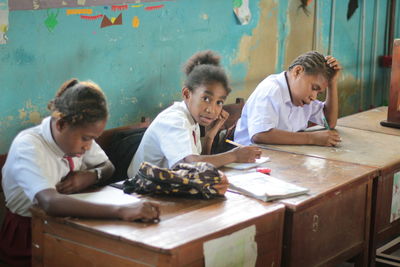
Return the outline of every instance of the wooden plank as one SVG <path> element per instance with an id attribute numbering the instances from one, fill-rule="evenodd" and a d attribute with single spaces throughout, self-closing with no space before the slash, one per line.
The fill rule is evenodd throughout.
<path id="1" fill-rule="evenodd" d="M 264 146 L 268 149 L 277 149 L 283 151 L 322 158 L 370 166 L 374 167 L 378 167 L 383 170 L 389 168 L 400 165 L 400 155 L 396 149 L 388 149 L 391 148 L 400 147 L 400 137 L 396 136 L 350 128 L 337 126 L 336 129 L 340 135 L 342 140 L 341 144 L 336 147 L 330 147 L 303 145 L 270 145 Z"/>
<path id="2" fill-rule="evenodd" d="M 133 261 L 132 259 L 119 256 L 112 253 L 82 244 L 74 242 L 51 235 L 46 234 L 44 237 L 44 244 L 45 244 L 43 257 L 44 257 L 44 266 L 63 266 L 67 267 L 72 266 L 97 266 L 101 267 L 116 266 L 136 266 L 141 267 L 152 266 L 138 261 Z"/>
<path id="3" fill-rule="evenodd" d="M 400 129 L 388 127 L 385 127 L 380 124 L 381 121 L 386 119 L 388 112 L 388 106 L 384 106 L 376 108 L 370 110 L 358 113 L 344 117 L 338 119 L 337 125 L 345 127 L 352 128 L 369 131 L 381 133 L 393 135 L 400 136 Z"/>

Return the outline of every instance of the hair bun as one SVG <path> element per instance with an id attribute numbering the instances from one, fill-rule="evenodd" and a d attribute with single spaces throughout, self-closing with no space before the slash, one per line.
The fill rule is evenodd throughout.
<path id="1" fill-rule="evenodd" d="M 68 80 L 62 84 L 58 91 L 56 95 L 56 97 L 60 97 L 67 89 L 72 87 L 79 83 L 79 80 L 75 78 L 71 78 L 73 79 Z"/>
<path id="2" fill-rule="evenodd" d="M 210 50 L 204 50 L 206 51 L 201 51 L 196 53 L 192 56 L 190 57 L 186 63 L 183 68 L 184 74 L 188 75 L 192 72 L 195 67 L 201 65 L 209 65 L 220 66 L 220 57 L 214 52 Z"/>

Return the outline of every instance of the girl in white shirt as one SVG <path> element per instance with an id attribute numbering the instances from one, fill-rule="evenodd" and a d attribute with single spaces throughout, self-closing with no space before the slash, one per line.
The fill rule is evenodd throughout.
<path id="1" fill-rule="evenodd" d="M 91 82 L 79 82 L 76 78 L 64 83 L 61 87 L 53 101 L 49 102 L 49 108 L 52 113 L 50 117 L 45 118 L 40 125 L 23 131 L 13 140 L 2 173 L 3 177 L 2 186 L 5 194 L 7 211 L 0 234 L 0 260 L 14 266 L 25 266 L 30 265 L 31 255 L 31 215 L 29 208 L 36 203 L 50 215 L 55 216 L 68 216 L 92 218 L 113 218 L 127 220 L 148 220 L 159 219 L 159 208 L 157 204 L 149 202 L 142 202 L 135 204 L 122 206 L 94 204 L 75 199 L 65 195 L 71 193 L 78 192 L 96 183 L 100 180 L 106 180 L 113 174 L 114 167 L 102 150 L 94 140 L 103 132 L 108 117 L 108 113 L 105 96 L 97 85 Z"/>
<path id="2" fill-rule="evenodd" d="M 203 51 L 195 54 L 189 59 L 184 68 L 187 77 L 182 90 L 183 101 L 175 103 L 158 115 L 146 131 L 128 169 L 128 177 L 132 177 L 137 173 L 141 163 L 146 161 L 161 167 L 170 168 L 180 162 L 208 162 L 218 167 L 234 162 L 254 162 L 261 154 L 261 150 L 256 147 L 239 147 L 224 153 L 209 155 L 213 139 L 229 115 L 222 108 L 225 100 L 230 91 L 226 74 L 219 64 L 219 57 L 211 51 Z M 199 125 L 212 127 L 207 132 L 203 143 L 201 143 Z"/>

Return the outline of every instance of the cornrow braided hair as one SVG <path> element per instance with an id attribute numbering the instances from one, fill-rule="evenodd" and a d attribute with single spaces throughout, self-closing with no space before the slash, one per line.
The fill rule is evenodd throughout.
<path id="1" fill-rule="evenodd" d="M 66 81 L 60 88 L 56 94 L 55 98 L 48 103 L 48 108 L 52 113 L 52 118 L 60 118 L 72 126 L 81 126 L 88 123 L 94 123 L 106 119 L 108 116 L 108 110 L 105 96 L 98 85 L 90 81 L 81 82 L 74 78 L 73 79 Z"/>
<path id="2" fill-rule="evenodd" d="M 192 91 L 201 86 L 214 83 L 221 83 L 227 92 L 229 94 L 231 90 L 228 83 L 228 79 L 226 74 L 224 70 L 220 65 L 220 58 L 215 52 L 208 50 L 202 51 L 196 53 L 190 57 L 183 67 L 183 71 L 187 76 L 187 78 L 183 85 Z"/>
<path id="3" fill-rule="evenodd" d="M 315 51 L 311 51 L 303 54 L 297 57 L 291 64 L 288 69 L 289 71 L 298 65 L 302 66 L 304 69 L 306 74 L 311 75 L 317 75 L 321 74 L 322 75 L 326 78 L 328 82 L 332 79 L 336 72 L 336 71 L 327 64 L 325 58 L 321 53 Z"/>

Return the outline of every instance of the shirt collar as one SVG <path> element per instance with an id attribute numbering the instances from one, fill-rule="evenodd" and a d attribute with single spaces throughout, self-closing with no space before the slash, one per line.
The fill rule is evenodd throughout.
<path id="1" fill-rule="evenodd" d="M 187 117 L 191 125 L 194 127 L 198 126 L 198 124 L 194 119 L 190 113 L 185 102 L 183 101 L 179 102 L 175 102 L 175 104 L 179 106 L 183 111 Z"/>
<path id="2" fill-rule="evenodd" d="M 277 80 L 280 86 L 282 94 L 282 98 L 284 102 L 284 103 L 288 103 L 292 104 L 291 98 L 288 85 L 285 76 L 285 71 L 280 73 L 279 73 L 277 77 Z"/>
<path id="3" fill-rule="evenodd" d="M 56 143 L 53 137 L 51 130 L 51 118 L 50 116 L 43 119 L 41 125 L 41 130 L 43 137 L 46 141 L 50 148 L 56 155 L 58 157 L 63 158 L 65 154 L 61 149 Z"/>

